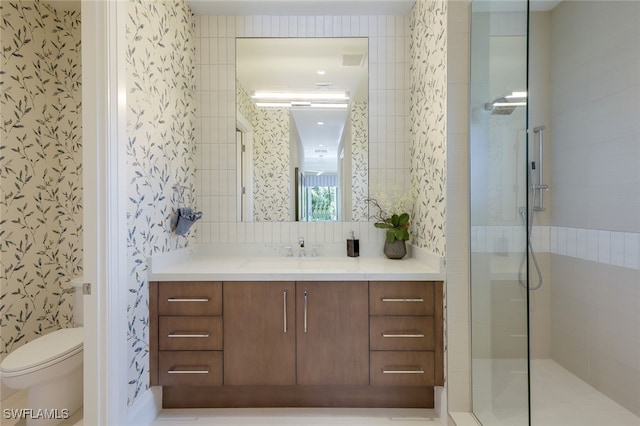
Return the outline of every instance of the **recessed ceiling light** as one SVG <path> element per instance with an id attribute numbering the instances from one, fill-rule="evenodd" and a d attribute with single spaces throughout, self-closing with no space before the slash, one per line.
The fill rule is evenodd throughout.
<path id="1" fill-rule="evenodd" d="M 326 73 L 326 71 L 322 69 L 318 70 L 317 69 L 317 74 L 320 75 L 325 75 Z"/>
<path id="2" fill-rule="evenodd" d="M 322 126 L 322 125 L 326 124 L 322 121 L 318 121 L 317 124 L 318 125 Z"/>

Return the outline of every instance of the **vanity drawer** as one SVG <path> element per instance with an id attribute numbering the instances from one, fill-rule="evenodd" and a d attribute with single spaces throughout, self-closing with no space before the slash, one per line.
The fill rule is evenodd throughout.
<path id="1" fill-rule="evenodd" d="M 415 351 L 434 350 L 435 346 L 434 331 L 434 318 L 431 316 L 372 316 L 370 319 L 370 350 L 411 350 Z"/>
<path id="2" fill-rule="evenodd" d="M 409 386 L 434 386 L 434 353 L 425 351 L 370 351 L 370 381 L 371 385 Z"/>
<path id="3" fill-rule="evenodd" d="M 159 385 L 193 385 L 214 386 L 222 384 L 222 351 L 159 351 Z"/>
<path id="4" fill-rule="evenodd" d="M 159 316 L 159 350 L 223 350 L 222 316 L 197 316 Z"/>
<path id="5" fill-rule="evenodd" d="M 222 282 L 160 282 L 158 290 L 158 310 L 160 315 L 222 315 Z"/>
<path id="6" fill-rule="evenodd" d="M 409 282 L 371 282 L 369 295 L 370 299 L 370 315 L 433 315 L 434 311 L 434 283 L 413 281 Z"/>

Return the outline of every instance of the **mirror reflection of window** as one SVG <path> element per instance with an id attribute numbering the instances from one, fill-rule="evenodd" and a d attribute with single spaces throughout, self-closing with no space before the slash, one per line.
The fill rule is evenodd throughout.
<path id="1" fill-rule="evenodd" d="M 238 147 L 238 202 L 241 212 L 239 220 L 270 221 L 340 221 L 367 220 L 368 168 L 368 44 L 367 38 L 296 39 L 292 38 L 242 39 L 236 39 L 236 99 L 238 120 L 249 124 L 246 132 L 251 133 L 252 151 L 248 153 L 246 144 Z"/>
<path id="2" fill-rule="evenodd" d="M 325 221 L 337 221 L 339 217 L 338 211 L 339 207 L 338 193 L 339 193 L 337 174 L 308 174 L 303 176 L 302 182 L 303 200 L 302 214 L 301 221 L 308 221 L 316 222 Z"/>

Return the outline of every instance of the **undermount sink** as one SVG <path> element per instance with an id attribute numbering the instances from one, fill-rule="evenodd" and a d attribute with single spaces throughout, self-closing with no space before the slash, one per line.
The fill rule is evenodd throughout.
<path id="1" fill-rule="evenodd" d="M 250 258 L 238 267 L 242 269 L 248 268 L 252 269 L 274 271 L 308 271 L 335 272 L 345 272 L 352 271 L 358 267 L 354 259 L 349 258 L 333 257 L 270 257 L 268 258 Z"/>

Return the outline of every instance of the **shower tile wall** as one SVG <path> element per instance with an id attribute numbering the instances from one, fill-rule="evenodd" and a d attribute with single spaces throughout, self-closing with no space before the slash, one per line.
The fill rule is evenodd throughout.
<path id="1" fill-rule="evenodd" d="M 554 360 L 636 414 L 640 414 L 640 274 L 638 263 L 640 223 L 640 68 L 640 3 L 621 1 L 561 2 L 550 14 L 551 40 L 550 58 L 551 68 L 551 172 L 552 176 L 550 196 L 551 216 L 550 240 L 552 301 L 551 312 L 551 353 Z"/>

